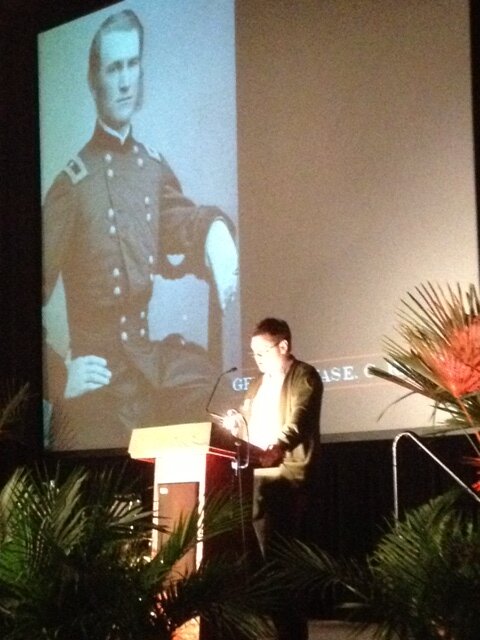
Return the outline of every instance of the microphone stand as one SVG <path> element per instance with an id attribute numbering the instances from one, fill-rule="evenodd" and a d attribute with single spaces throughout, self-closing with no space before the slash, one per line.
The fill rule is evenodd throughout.
<path id="1" fill-rule="evenodd" d="M 238 477 L 240 470 L 247 468 L 250 463 L 250 457 L 248 447 L 245 460 L 242 463 L 241 446 L 241 440 L 238 435 L 241 427 L 238 423 L 233 431 L 232 429 L 232 435 L 234 438 L 235 456 L 231 463 L 236 477 Z M 218 376 L 208 400 L 205 409 L 208 414 L 219 421 L 221 425 L 223 422 L 223 417 L 217 413 L 210 411 L 210 407 L 211 403 L 222 377 L 235 371 L 237 371 L 237 367 L 235 366 L 223 372 Z M 245 422 L 245 426 L 248 435 L 248 428 Z M 248 446 L 248 436 L 247 438 L 247 448 Z M 243 416 L 241 416 L 243 421 Z"/>
<path id="2" fill-rule="evenodd" d="M 235 366 L 227 370 L 222 372 L 217 378 L 209 397 L 205 407 L 206 414 L 207 413 L 213 417 L 221 420 L 222 417 L 218 414 L 210 411 L 210 407 L 211 403 L 219 384 L 221 380 L 224 376 L 233 372 L 237 371 L 238 368 Z"/>
<path id="3" fill-rule="evenodd" d="M 241 540 L 243 555 L 246 556 L 248 551 L 245 516 L 244 509 L 244 492 L 242 472 L 250 466 L 250 459 L 248 431 L 248 426 L 245 420 L 241 414 L 237 415 L 243 419 L 247 437 L 247 451 L 245 460 L 242 462 L 241 446 L 242 442 L 241 438 L 239 437 L 240 425 L 238 422 L 232 434 L 234 438 L 235 456 L 231 463 L 234 478 L 233 483 L 237 482 L 238 492 L 238 497 L 241 510 L 241 520 L 240 524 L 241 532 Z"/>
<path id="4" fill-rule="evenodd" d="M 231 461 L 231 465 L 233 472 L 232 485 L 238 484 L 238 496 L 241 507 L 241 534 L 243 553 L 247 554 L 247 547 L 246 530 L 244 510 L 243 485 L 242 471 L 248 467 L 250 463 L 250 453 L 248 447 L 248 427 L 245 421 L 244 423 L 247 435 L 247 452 L 245 460 L 242 463 L 242 456 L 241 447 L 242 441 L 239 435 L 241 424 L 236 422 L 236 427 L 230 432 L 234 439 L 234 446 L 235 448 L 234 457 Z M 206 404 L 206 412 L 215 419 L 223 426 L 223 416 L 209 410 L 211 403 L 222 377 L 237 370 L 236 365 L 220 374 L 217 379 Z M 243 416 L 238 415 L 244 420 Z"/>
<path id="5" fill-rule="evenodd" d="M 235 476 L 238 476 L 241 470 L 248 468 L 250 461 L 250 455 L 248 447 L 249 445 L 247 438 L 247 449 L 246 456 L 243 462 L 242 461 L 241 446 L 242 442 L 238 435 L 240 428 L 236 426 L 235 433 L 231 433 L 234 437 L 235 457 L 231 464 L 234 471 Z"/>

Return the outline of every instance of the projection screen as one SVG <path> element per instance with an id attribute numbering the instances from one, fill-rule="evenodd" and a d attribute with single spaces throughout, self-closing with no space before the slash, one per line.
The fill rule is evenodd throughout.
<path id="1" fill-rule="evenodd" d="M 321 430 L 324 440 L 388 437 L 397 430 L 420 428 L 430 423 L 431 406 L 419 397 L 397 403 L 379 421 L 378 417 L 402 392 L 368 375 L 369 364 L 382 365 L 382 337 L 393 334 L 400 300 L 420 282 L 469 284 L 478 280 L 477 224 L 474 181 L 468 0 L 397 2 L 391 0 L 335 1 L 239 0 L 132 0 L 115 4 L 38 35 L 42 207 L 43 217 L 45 442 L 51 448 L 81 450 L 126 448 L 132 428 L 208 419 L 208 408 L 218 412 L 239 404 L 255 370 L 248 356 L 250 330 L 264 316 L 282 317 L 292 326 L 294 355 L 317 366 L 325 385 Z M 88 82 L 89 52 L 93 36 L 106 18 L 125 10 L 133 11 L 145 29 L 141 60 L 130 59 L 130 69 L 138 65 L 140 102 L 131 114 L 131 136 L 114 152 L 97 142 L 99 114 L 108 121 L 108 91 Z M 221 230 L 207 248 L 206 233 L 213 220 Z M 97 370 L 86 380 L 89 356 Z M 126 111 L 133 90 L 123 87 Z M 239 270 L 229 240 L 232 236 L 238 253 Z M 117 198 L 116 184 L 128 194 Z M 234 367 L 239 369 L 220 378 L 222 372 Z"/>

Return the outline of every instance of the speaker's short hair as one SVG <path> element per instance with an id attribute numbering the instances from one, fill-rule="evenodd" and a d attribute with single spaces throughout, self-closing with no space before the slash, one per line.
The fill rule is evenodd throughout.
<path id="1" fill-rule="evenodd" d="M 290 349 L 292 340 L 290 328 L 286 321 L 277 318 L 267 317 L 257 323 L 252 333 L 252 337 L 262 335 L 269 335 L 279 342 L 286 339 Z"/>

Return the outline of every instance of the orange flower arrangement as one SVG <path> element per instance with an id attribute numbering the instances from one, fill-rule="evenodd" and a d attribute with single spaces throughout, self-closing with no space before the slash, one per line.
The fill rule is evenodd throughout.
<path id="1" fill-rule="evenodd" d="M 443 425 L 448 429 L 462 429 L 474 450 L 476 456 L 465 459 L 480 470 L 480 297 L 472 284 L 465 293 L 459 286 L 454 290 L 449 287 L 446 292 L 440 287 L 427 283 L 416 288 L 415 293 L 408 293 L 408 300 L 403 300 L 398 330 L 403 342 L 386 339 L 385 344 L 387 355 L 386 360 L 399 374 L 394 374 L 375 367 L 369 368 L 372 374 L 395 383 L 409 390 L 409 393 L 419 393 L 433 400 L 435 408 L 448 413 L 449 417 Z M 480 492 L 480 480 L 472 487 Z"/>
<path id="2" fill-rule="evenodd" d="M 431 371 L 435 373 L 441 385 L 457 399 L 468 394 L 480 392 L 480 320 L 476 317 L 473 323 L 457 328 L 452 329 L 444 344 L 432 345 L 419 341 L 415 346 L 416 351 Z"/>

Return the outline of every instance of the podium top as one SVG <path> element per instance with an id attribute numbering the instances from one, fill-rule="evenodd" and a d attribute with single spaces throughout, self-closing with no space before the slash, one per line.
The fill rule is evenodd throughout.
<path id="1" fill-rule="evenodd" d="M 209 454 L 218 455 L 232 459 L 237 455 L 239 446 L 244 454 L 248 451 L 252 458 L 252 462 L 259 458 L 260 449 L 234 437 L 228 430 L 218 425 L 207 422 L 191 423 L 133 429 L 129 446 L 129 455 L 135 459 L 154 459 L 165 455 L 169 451 L 182 451 L 204 455 Z"/>
<path id="2" fill-rule="evenodd" d="M 194 448 L 198 450 L 198 453 L 208 453 L 210 446 L 210 441 L 212 428 L 212 424 L 208 422 L 202 423 L 190 423 L 133 429 L 129 446 L 129 453 L 132 458 L 154 458 L 158 457 L 168 449 L 189 449 Z"/>

